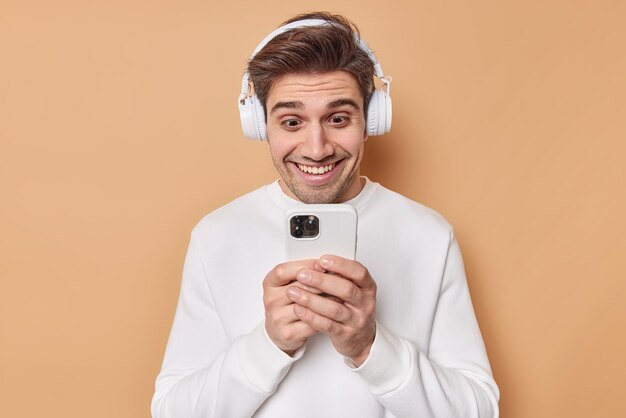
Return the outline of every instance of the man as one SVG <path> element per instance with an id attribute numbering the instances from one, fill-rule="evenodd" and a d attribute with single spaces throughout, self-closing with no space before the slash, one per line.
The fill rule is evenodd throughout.
<path id="1" fill-rule="evenodd" d="M 156 418 L 175 417 L 497 417 L 499 392 L 492 376 L 471 303 L 460 252 L 450 226 L 436 213 L 359 175 L 367 135 L 388 131 L 391 108 L 385 91 L 374 91 L 373 75 L 382 76 L 382 71 L 350 22 L 338 15 L 315 13 L 297 16 L 263 42 L 247 66 L 255 95 L 249 93 L 246 75 L 240 106 L 246 135 L 267 139 L 272 158 L 281 180 L 243 196 L 208 215 L 194 228 L 185 264 L 179 303 L 152 405 L 152 413 Z M 282 219 L 287 208 L 299 203 L 349 203 L 359 214 L 357 261 L 329 254 L 317 260 L 285 261 L 285 230 Z"/>

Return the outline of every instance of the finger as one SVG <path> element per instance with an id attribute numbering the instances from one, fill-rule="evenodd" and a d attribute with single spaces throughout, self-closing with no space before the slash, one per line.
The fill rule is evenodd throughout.
<path id="1" fill-rule="evenodd" d="M 316 294 L 320 294 L 323 292 L 322 291 L 313 287 L 308 286 L 298 281 L 294 281 L 290 283 L 288 283 L 294 286 L 297 286 L 309 292 Z"/>
<path id="2" fill-rule="evenodd" d="M 316 260 L 298 260 L 283 263 L 277 265 L 268 273 L 263 282 L 264 286 L 273 287 L 277 287 L 282 286 L 290 282 L 295 280 L 295 277 L 298 271 L 303 268 L 314 268 Z"/>
<path id="3" fill-rule="evenodd" d="M 290 299 L 289 304 L 287 304 L 276 308 L 270 311 L 266 311 L 266 320 L 277 326 L 284 326 L 300 320 L 295 314 L 293 310 L 293 303 Z"/>
<path id="4" fill-rule="evenodd" d="M 297 286 L 313 293 L 319 294 L 322 293 L 320 290 L 307 286 L 297 281 L 293 281 L 288 283 L 289 284 L 279 287 L 271 287 L 264 289 L 263 300 L 265 311 L 272 311 L 281 307 L 292 304 L 294 302 L 286 295 L 287 286 L 291 285 L 293 286 Z"/>
<path id="5" fill-rule="evenodd" d="M 352 305 L 357 305 L 362 298 L 362 290 L 353 282 L 335 274 L 321 273 L 317 271 L 308 269 L 304 269 L 299 271 L 296 277 L 298 282 L 310 287 L 317 289 L 322 292 L 340 299 Z"/>
<path id="6" fill-rule="evenodd" d="M 298 320 L 289 324 L 280 325 L 272 324 L 266 322 L 266 327 L 268 335 L 277 346 L 283 350 L 294 350 L 300 347 L 310 336 L 314 335 L 317 331 L 308 324 L 300 320 Z M 292 315 L 295 315 L 292 308 L 291 307 Z"/>
<path id="7" fill-rule="evenodd" d="M 332 337 L 340 334 L 343 330 L 343 324 L 332 320 L 324 316 L 318 314 L 310 310 L 303 306 L 294 303 L 294 312 L 302 322 L 308 324 L 312 329 Z"/>
<path id="8" fill-rule="evenodd" d="M 296 304 L 306 308 L 317 314 L 325 317 L 337 322 L 346 323 L 351 319 L 353 315 L 352 310 L 343 304 L 325 297 L 307 292 L 294 286 L 289 288 L 287 292 L 289 298 L 295 302 Z"/>
<path id="9" fill-rule="evenodd" d="M 318 261 L 319 266 L 328 272 L 332 272 L 352 281 L 361 288 L 368 289 L 375 288 L 376 285 L 367 268 L 357 261 L 331 255 L 323 255 Z"/>
<path id="10" fill-rule="evenodd" d="M 345 302 L 341 299 L 335 296 L 327 294 L 328 293 L 321 293 L 320 295 L 330 300 L 332 300 L 338 303 L 343 303 Z"/>
<path id="11" fill-rule="evenodd" d="M 301 340 L 307 339 L 318 332 L 308 324 L 299 319 L 292 323 L 287 327 L 291 335 L 294 339 Z"/>

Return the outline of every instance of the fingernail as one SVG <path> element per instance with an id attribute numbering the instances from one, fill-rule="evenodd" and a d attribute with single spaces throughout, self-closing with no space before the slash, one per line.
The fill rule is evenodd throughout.
<path id="1" fill-rule="evenodd" d="M 297 279 L 305 283 L 310 281 L 311 279 L 311 275 L 309 272 L 305 271 L 300 271 L 297 275 Z"/>
<path id="2" fill-rule="evenodd" d="M 292 287 L 287 290 L 288 295 L 293 298 L 296 298 L 300 296 L 300 292 L 297 288 L 293 287 Z"/>
<path id="3" fill-rule="evenodd" d="M 321 258 L 319 261 L 320 265 L 323 267 L 328 267 L 332 264 L 331 260 L 330 260 L 326 258 Z"/>
<path id="4" fill-rule="evenodd" d="M 298 305 L 294 305 L 294 310 L 295 314 L 299 316 L 303 316 L 305 314 L 305 310 L 302 306 Z"/>

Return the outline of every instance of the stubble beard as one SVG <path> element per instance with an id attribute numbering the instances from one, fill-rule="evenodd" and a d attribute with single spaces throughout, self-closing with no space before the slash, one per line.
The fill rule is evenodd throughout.
<path id="1" fill-rule="evenodd" d="M 358 170 L 353 166 L 348 169 L 349 173 L 345 179 L 341 177 L 345 175 L 346 165 L 341 168 L 345 171 L 339 174 L 339 178 L 331 184 L 321 186 L 318 188 L 305 185 L 297 179 L 297 175 L 292 172 L 289 167 L 291 159 L 287 156 L 284 161 L 278 162 L 273 160 L 276 169 L 291 192 L 302 202 L 308 204 L 313 204 L 336 203 L 355 181 L 358 181 Z M 347 154 L 339 156 L 344 160 L 344 164 L 347 164 L 353 155 Z M 360 159 L 358 155 L 355 161 L 355 165 L 360 164 Z"/>
<path id="2" fill-rule="evenodd" d="M 282 177 L 288 187 L 297 198 L 304 203 L 308 204 L 312 204 L 335 203 L 351 185 L 353 183 L 356 173 L 351 173 L 349 177 L 341 181 L 337 185 L 323 186 L 318 189 L 303 186 L 294 181 L 289 181 Z"/>

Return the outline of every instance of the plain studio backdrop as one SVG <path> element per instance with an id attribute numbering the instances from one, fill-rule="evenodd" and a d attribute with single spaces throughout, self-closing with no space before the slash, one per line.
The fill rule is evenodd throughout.
<path id="1" fill-rule="evenodd" d="M 0 415 L 4 417 L 121 418 L 148 417 L 154 381 L 159 370 L 178 295 L 183 260 L 191 228 L 204 214 L 276 178 L 266 144 L 243 140 L 235 104 L 245 63 L 255 45 L 282 21 L 299 12 L 324 9 L 343 13 L 356 22 L 393 82 L 394 126 L 390 135 L 368 139 L 363 174 L 440 212 L 454 225 L 465 259 L 469 285 L 495 376 L 502 392 L 501 409 L 503 418 L 626 417 L 626 338 L 625 334 L 626 222 L 626 75 L 626 3 L 617 0 L 581 1 L 385 1 L 381 7 L 354 0 L 223 2 L 181 0 L 67 1 L 1 0 L 0 11 Z"/>

